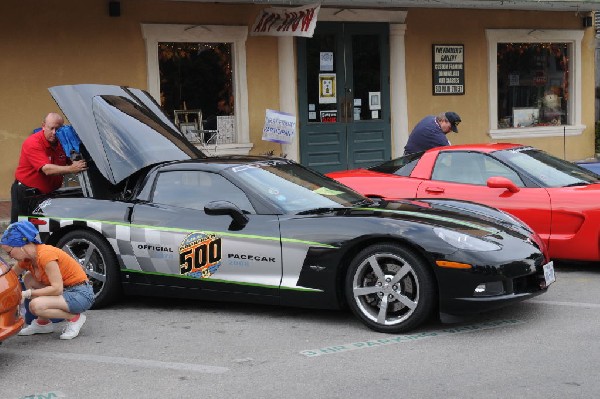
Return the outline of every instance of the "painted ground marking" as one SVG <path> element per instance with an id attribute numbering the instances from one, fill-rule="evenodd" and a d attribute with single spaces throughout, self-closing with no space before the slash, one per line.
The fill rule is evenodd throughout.
<path id="1" fill-rule="evenodd" d="M 315 357 L 325 355 L 335 354 L 348 351 L 360 349 L 364 349 L 386 345 L 396 344 L 415 341 L 434 337 L 438 337 L 461 333 L 465 333 L 521 324 L 526 322 L 514 319 L 506 319 L 486 322 L 463 326 L 446 328 L 439 331 L 427 331 L 414 334 L 391 336 L 383 338 L 327 347 L 318 349 L 304 350 L 299 353 L 307 357 Z"/>
<path id="2" fill-rule="evenodd" d="M 48 352 L 40 351 L 16 350 L 4 350 L 3 348 L 2 352 L 25 356 L 32 358 L 39 357 L 43 357 L 53 359 L 59 359 L 112 364 L 116 364 L 139 367 L 188 371 L 196 371 L 202 373 L 220 374 L 229 371 L 229 368 L 216 366 L 211 366 L 192 363 L 166 362 L 153 360 L 106 356 L 85 354 L 71 353 Z"/>
<path id="3" fill-rule="evenodd" d="M 600 304 L 589 303 L 573 302 L 552 301 L 530 300 L 529 303 L 534 303 L 551 305 L 566 306 L 578 307 L 591 308 L 600 308 Z"/>
<path id="4" fill-rule="evenodd" d="M 21 397 L 18 399 L 56 399 L 67 398 L 67 396 L 63 393 L 59 391 L 51 391 L 53 392 L 40 393 L 32 394 Z"/>

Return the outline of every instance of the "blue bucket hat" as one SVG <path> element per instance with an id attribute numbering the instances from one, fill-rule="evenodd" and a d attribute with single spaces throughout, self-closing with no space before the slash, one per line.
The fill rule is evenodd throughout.
<path id="1" fill-rule="evenodd" d="M 42 244 L 37 238 L 38 231 L 32 223 L 28 221 L 20 221 L 10 224 L 7 228 L 0 239 L 0 244 L 15 247 L 21 247 L 29 243 Z"/>

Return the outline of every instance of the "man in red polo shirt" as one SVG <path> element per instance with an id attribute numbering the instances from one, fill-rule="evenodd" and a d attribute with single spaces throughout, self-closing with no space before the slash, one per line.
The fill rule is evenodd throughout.
<path id="1" fill-rule="evenodd" d="M 28 198 L 37 195 L 49 193 L 61 187 L 63 183 L 63 174 L 77 173 L 86 170 L 87 166 L 85 160 L 71 161 L 66 155 L 56 135 L 56 131 L 64 124 L 64 120 L 58 113 L 50 113 L 43 119 L 42 130 L 29 136 L 22 145 L 19 163 L 15 172 L 15 180 L 11 188 L 11 223 L 16 222 L 19 215 L 30 215 L 37 201 Z"/>

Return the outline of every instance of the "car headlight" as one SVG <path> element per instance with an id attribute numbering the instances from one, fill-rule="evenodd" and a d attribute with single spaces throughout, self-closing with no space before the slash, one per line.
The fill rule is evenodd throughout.
<path id="1" fill-rule="evenodd" d="M 495 243 L 491 242 L 466 234 L 442 228 L 433 228 L 436 235 L 450 245 L 458 249 L 474 251 L 492 251 L 501 249 L 501 246 Z"/>

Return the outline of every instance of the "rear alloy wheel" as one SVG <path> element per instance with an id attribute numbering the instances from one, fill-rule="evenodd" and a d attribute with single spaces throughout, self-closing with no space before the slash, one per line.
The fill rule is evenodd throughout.
<path id="1" fill-rule="evenodd" d="M 419 258 L 403 247 L 390 244 L 382 244 L 368 247 L 359 253 L 350 265 L 346 279 L 345 290 L 348 303 L 354 314 L 369 327 L 375 331 L 389 333 L 399 333 L 414 329 L 427 319 L 433 310 L 436 296 L 431 269 Z"/>
<path id="2" fill-rule="evenodd" d="M 93 287 L 95 295 L 95 300 L 92 308 L 100 308 L 105 306 L 116 300 L 120 293 L 120 285 L 119 276 L 116 258 L 112 249 L 106 241 L 98 235 L 92 232 L 84 230 L 76 230 L 68 233 L 58 241 L 57 246 L 63 250 L 80 263 L 87 275 Z"/>

